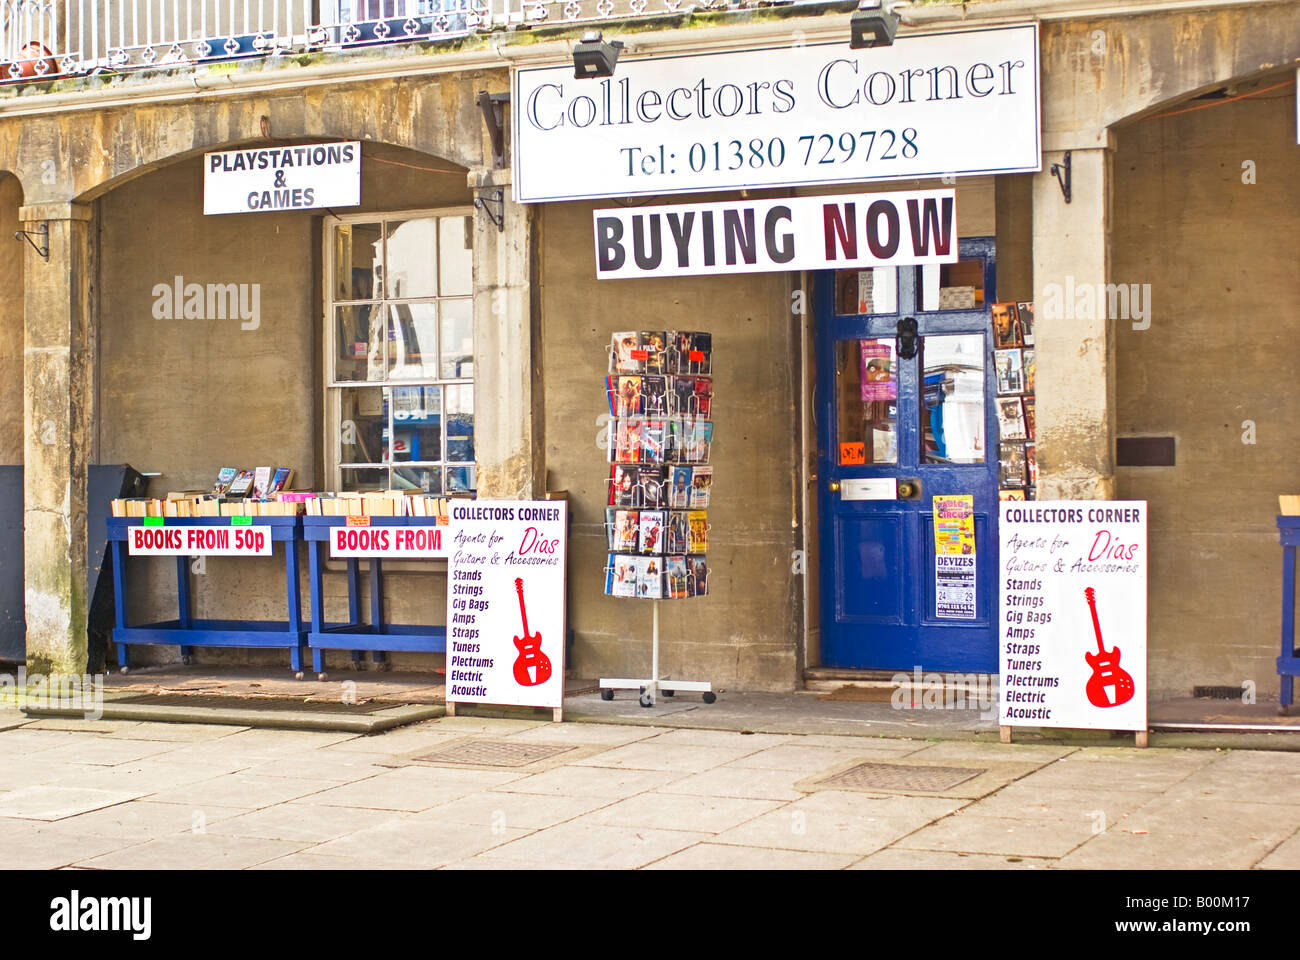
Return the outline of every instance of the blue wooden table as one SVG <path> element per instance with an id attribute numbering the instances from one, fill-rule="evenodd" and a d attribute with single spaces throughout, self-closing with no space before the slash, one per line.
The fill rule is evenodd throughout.
<path id="1" fill-rule="evenodd" d="M 193 647 L 272 648 L 289 650 L 292 669 L 301 680 L 303 648 L 306 644 L 306 627 L 302 620 L 299 578 L 299 547 L 301 539 L 301 517 L 251 517 L 164 518 L 163 527 L 230 527 L 232 519 L 247 520 L 249 525 L 270 530 L 273 552 L 276 544 L 284 544 L 287 621 L 197 619 L 193 617 L 189 573 L 190 555 L 175 555 L 178 608 L 178 619 L 131 626 L 128 621 L 127 539 L 132 528 L 144 526 L 144 518 L 110 517 L 107 522 L 115 592 L 115 625 L 113 636 L 119 648 L 120 664 L 124 672 L 129 668 L 129 647 L 138 644 L 178 645 L 183 659 L 187 663 Z"/>
<path id="2" fill-rule="evenodd" d="M 348 593 L 348 620 L 344 622 L 325 622 L 323 580 L 332 530 L 346 525 L 348 517 L 339 516 L 309 516 L 303 518 L 302 534 L 309 548 L 311 622 L 308 637 L 313 669 L 321 679 L 325 678 L 323 652 L 330 649 L 351 651 L 354 663 L 360 660 L 362 652 L 370 650 L 374 663 L 385 663 L 385 653 L 393 651 L 446 652 L 446 625 L 410 625 L 388 623 L 383 608 L 383 576 L 381 559 L 367 558 L 370 605 L 369 624 L 362 622 L 360 608 L 360 574 L 358 558 L 345 558 Z M 368 527 L 434 527 L 437 521 L 431 517 L 395 517 L 376 516 L 368 518 Z"/>
<path id="3" fill-rule="evenodd" d="M 1281 651 L 1276 663 L 1281 682 L 1279 714 L 1286 715 L 1293 701 L 1294 678 L 1300 674 L 1300 654 L 1295 645 L 1295 628 L 1296 548 L 1300 543 L 1300 516 L 1280 516 L 1276 518 L 1283 550 L 1283 590 L 1281 640 Z"/>

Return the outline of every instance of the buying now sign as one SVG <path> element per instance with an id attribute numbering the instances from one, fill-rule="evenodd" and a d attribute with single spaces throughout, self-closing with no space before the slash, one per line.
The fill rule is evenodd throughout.
<path id="1" fill-rule="evenodd" d="M 270 529 L 263 526 L 242 525 L 220 526 L 180 526 L 147 525 L 129 528 L 127 539 L 129 556 L 268 556 L 272 554 L 272 538 Z"/>
<path id="2" fill-rule="evenodd" d="M 361 142 L 339 142 L 236 150 L 205 154 L 204 160 L 204 215 L 213 215 L 335 208 L 360 205 L 361 183 Z"/>
<path id="3" fill-rule="evenodd" d="M 596 277 L 604 279 L 793 271 L 950 263 L 958 259 L 955 190 L 942 189 L 627 208 L 594 210 Z"/>

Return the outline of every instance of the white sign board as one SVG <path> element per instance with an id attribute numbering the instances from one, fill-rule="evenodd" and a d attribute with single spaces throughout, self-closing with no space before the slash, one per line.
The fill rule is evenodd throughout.
<path id="1" fill-rule="evenodd" d="M 865 478 L 863 479 L 841 479 L 841 499 L 849 501 L 858 500 L 897 500 L 897 478 Z"/>
<path id="2" fill-rule="evenodd" d="M 272 533 L 268 527 L 247 525 L 217 526 L 151 526 L 129 527 L 127 538 L 129 556 L 267 556 L 272 554 Z"/>
<path id="3" fill-rule="evenodd" d="M 204 214 L 209 215 L 323 209 L 360 205 L 361 146 L 358 141 L 245 149 L 206 154 L 204 160 Z"/>
<path id="4" fill-rule="evenodd" d="M 1032 172 L 1041 169 L 1037 24 L 899 36 L 891 46 L 853 51 L 846 43 L 796 44 L 764 49 L 620 60 L 613 78 L 574 79 L 572 65 L 518 69 L 514 76 L 514 192 L 519 203 L 960 175 Z"/>
<path id="5" fill-rule="evenodd" d="M 350 523 L 348 525 L 332 528 L 330 539 L 330 558 L 418 559 L 444 558 L 448 555 L 448 545 L 450 541 L 450 528 L 446 526 L 378 526 Z M 370 518 L 355 518 L 365 520 Z"/>
<path id="6" fill-rule="evenodd" d="M 1000 503 L 1000 725 L 1146 731 L 1147 727 L 1147 503 L 1143 501 L 1008 501 Z"/>
<path id="7" fill-rule="evenodd" d="M 447 701 L 560 708 L 563 700 L 566 617 L 565 590 L 567 538 L 567 505 L 562 501 L 475 501 L 452 505 L 447 601 Z"/>
<path id="8" fill-rule="evenodd" d="M 599 279 L 791 271 L 957 262 L 958 257 L 955 194 L 952 189 L 818 197 L 788 198 L 655 207 L 599 209 L 593 212 L 597 274 Z"/>

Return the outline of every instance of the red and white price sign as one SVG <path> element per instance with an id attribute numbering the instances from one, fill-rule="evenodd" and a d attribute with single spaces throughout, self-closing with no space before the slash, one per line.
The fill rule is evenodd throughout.
<path id="1" fill-rule="evenodd" d="M 272 538 L 270 529 L 263 526 L 240 525 L 236 526 L 145 526 L 128 528 L 128 556 L 268 556 L 272 554 Z"/>
<path id="2" fill-rule="evenodd" d="M 451 538 L 448 526 L 373 526 L 349 524 L 331 529 L 330 546 L 330 558 L 430 559 L 447 557 Z"/>

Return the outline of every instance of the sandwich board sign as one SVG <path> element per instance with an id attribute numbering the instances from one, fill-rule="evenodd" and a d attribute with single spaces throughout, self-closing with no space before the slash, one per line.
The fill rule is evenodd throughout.
<path id="1" fill-rule="evenodd" d="M 999 720 L 1006 741 L 1013 726 L 1050 727 L 1137 731 L 1142 744 L 1147 727 L 1147 646 L 1148 504 L 1144 501 L 1005 501 L 1000 504 L 1000 613 L 999 646 L 1000 675 Z"/>

